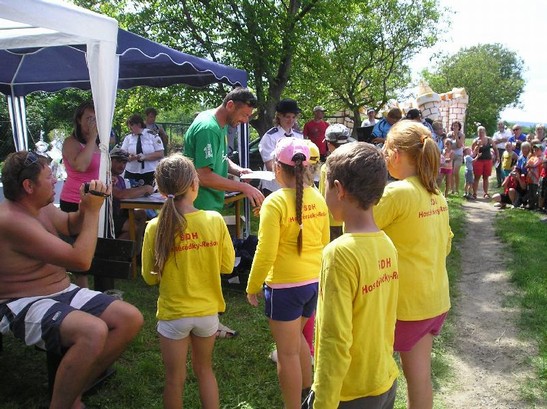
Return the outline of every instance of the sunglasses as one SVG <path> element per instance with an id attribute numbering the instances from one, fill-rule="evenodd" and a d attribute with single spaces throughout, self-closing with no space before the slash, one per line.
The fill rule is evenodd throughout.
<path id="1" fill-rule="evenodd" d="M 23 166 L 19 171 L 17 175 L 17 179 L 19 180 L 22 173 L 31 166 L 38 162 L 39 158 L 39 156 L 35 153 L 31 151 L 28 151 L 24 161 Z"/>

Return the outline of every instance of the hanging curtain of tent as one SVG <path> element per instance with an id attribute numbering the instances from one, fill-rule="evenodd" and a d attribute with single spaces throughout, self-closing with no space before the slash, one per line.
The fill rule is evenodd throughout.
<path id="1" fill-rule="evenodd" d="M 28 150 L 28 143 L 26 119 L 26 113 L 25 100 L 24 96 L 16 97 L 9 95 L 6 96 L 13 135 L 14 144 L 17 151 Z"/>

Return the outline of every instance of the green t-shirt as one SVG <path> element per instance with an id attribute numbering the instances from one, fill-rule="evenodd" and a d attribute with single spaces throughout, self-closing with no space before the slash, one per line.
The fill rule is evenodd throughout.
<path id="1" fill-rule="evenodd" d="M 226 178 L 228 174 L 228 162 L 226 154 L 227 140 L 227 127 L 220 127 L 214 115 L 214 110 L 210 110 L 202 112 L 198 115 L 188 129 L 184 137 L 184 154 L 193 160 L 194 164 L 197 169 L 205 167 L 211 168 L 214 173 Z M 196 208 L 204 210 L 213 210 L 220 211 L 224 206 L 224 191 L 209 188 L 200 186 L 197 198 L 194 203 Z"/>

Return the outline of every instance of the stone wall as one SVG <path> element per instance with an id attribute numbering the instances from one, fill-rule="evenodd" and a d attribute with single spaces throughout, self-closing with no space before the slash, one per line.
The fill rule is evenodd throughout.
<path id="1" fill-rule="evenodd" d="M 418 96 L 416 99 L 417 106 L 421 110 L 423 118 L 430 118 L 434 121 L 439 119 L 443 124 L 444 129 L 449 133 L 451 124 L 457 120 L 461 123 L 463 128 L 465 128 L 465 122 L 466 114 L 469 98 L 464 88 L 453 88 L 451 91 L 440 94 L 435 93 L 427 84 L 422 82 L 418 88 Z M 465 129 L 461 130 L 465 133 Z"/>

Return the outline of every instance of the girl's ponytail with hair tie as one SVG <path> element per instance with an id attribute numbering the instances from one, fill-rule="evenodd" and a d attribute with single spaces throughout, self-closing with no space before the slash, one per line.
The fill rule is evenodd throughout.
<path id="1" fill-rule="evenodd" d="M 167 197 L 169 199 L 174 199 L 175 196 L 172 194 L 168 194 Z"/>
<path id="2" fill-rule="evenodd" d="M 422 145 L 424 144 L 426 140 L 429 136 L 427 135 L 423 135 L 420 137 L 420 141 Z"/>

